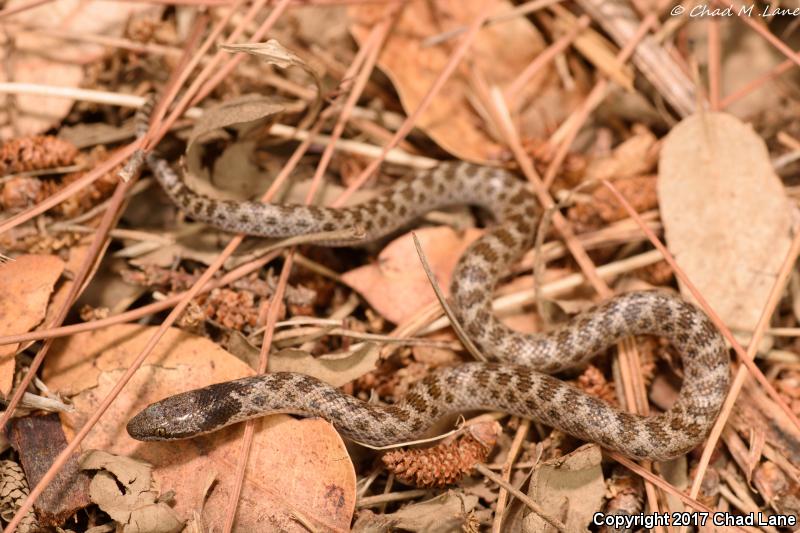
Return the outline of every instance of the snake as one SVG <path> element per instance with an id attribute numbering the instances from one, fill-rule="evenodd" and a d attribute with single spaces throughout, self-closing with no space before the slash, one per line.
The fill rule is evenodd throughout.
<path id="1" fill-rule="evenodd" d="M 172 395 L 150 405 L 130 419 L 126 427 L 130 436 L 142 441 L 192 438 L 245 420 L 278 413 L 325 418 L 343 436 L 363 445 L 379 448 L 421 439 L 442 416 L 476 410 L 501 411 L 530 419 L 635 459 L 666 460 L 685 454 L 703 441 L 716 419 L 729 389 L 729 354 L 723 337 L 702 310 L 674 293 L 659 290 L 624 293 L 611 298 L 549 331 L 527 335 L 508 328 L 492 312 L 492 293 L 497 282 L 534 243 L 534 236 L 543 212 L 533 191 L 509 170 L 463 162 L 444 162 L 398 181 L 364 203 L 338 208 L 213 199 L 192 191 L 166 161 L 151 152 L 145 157 L 151 171 L 173 202 L 190 217 L 225 231 L 263 237 L 280 238 L 358 228 L 366 242 L 377 241 L 411 224 L 429 211 L 449 206 L 469 205 L 486 210 L 495 221 L 464 251 L 453 271 L 450 293 L 452 311 L 466 334 L 488 360 L 437 368 L 411 386 L 405 396 L 392 404 L 364 402 L 314 377 L 286 371 L 246 377 Z M 551 375 L 583 364 L 628 336 L 651 335 L 667 338 L 681 357 L 683 378 L 678 396 L 669 410 L 648 417 L 623 411 Z M 347 246 L 353 242 L 329 241 L 325 246 Z"/>

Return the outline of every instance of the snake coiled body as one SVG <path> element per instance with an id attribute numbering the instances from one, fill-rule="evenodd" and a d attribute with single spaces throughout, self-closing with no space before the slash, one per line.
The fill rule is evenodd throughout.
<path id="1" fill-rule="evenodd" d="M 214 200 L 192 192 L 163 160 L 149 156 L 150 168 L 174 202 L 191 217 L 225 230 L 261 236 L 281 237 L 358 227 L 366 233 L 366 241 L 378 239 L 437 207 L 465 204 L 481 206 L 492 214 L 497 223 L 467 249 L 455 268 L 451 290 L 453 308 L 466 333 L 492 363 L 472 363 L 436 370 L 412 387 L 407 396 L 392 406 L 364 403 L 316 379 L 301 374 L 274 373 L 235 380 L 172 396 L 147 407 L 128 423 L 129 435 L 141 440 L 164 440 L 193 437 L 244 420 L 277 412 L 324 417 L 348 438 L 375 447 L 416 440 L 439 418 L 450 413 L 476 409 L 499 410 L 530 418 L 634 458 L 665 460 L 687 452 L 704 439 L 720 409 L 729 386 L 728 352 L 721 336 L 703 312 L 678 297 L 662 292 L 636 292 L 614 297 L 547 334 L 525 335 L 505 327 L 491 312 L 491 295 L 497 279 L 531 246 L 541 211 L 533 194 L 508 171 L 462 163 L 445 163 L 397 184 L 365 204 L 341 209 Z M 684 380 L 676 403 L 666 412 L 649 418 L 623 412 L 547 374 L 580 365 L 626 336 L 644 334 L 668 337 L 682 357 Z"/>

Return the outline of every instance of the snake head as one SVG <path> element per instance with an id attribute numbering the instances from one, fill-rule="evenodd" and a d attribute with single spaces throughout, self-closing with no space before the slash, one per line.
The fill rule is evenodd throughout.
<path id="1" fill-rule="evenodd" d="M 189 438 L 216 430 L 245 418 L 246 411 L 242 397 L 248 389 L 249 383 L 255 378 L 244 378 L 239 380 L 221 383 L 171 396 L 148 406 L 131 419 L 127 425 L 128 434 L 135 439 L 144 441 L 163 440 L 175 440 Z"/>
<path id="2" fill-rule="evenodd" d="M 203 432 L 200 425 L 202 408 L 197 405 L 196 396 L 191 392 L 177 395 L 149 405 L 130 420 L 127 425 L 128 434 L 135 439 L 144 441 L 161 440 L 174 440 L 192 437 Z"/>

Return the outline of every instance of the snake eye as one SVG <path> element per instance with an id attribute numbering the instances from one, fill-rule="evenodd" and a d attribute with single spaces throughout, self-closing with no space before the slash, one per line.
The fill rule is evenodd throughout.
<path id="1" fill-rule="evenodd" d="M 157 437 L 162 438 L 166 437 L 166 430 L 162 427 L 157 427 L 155 431 Z"/>

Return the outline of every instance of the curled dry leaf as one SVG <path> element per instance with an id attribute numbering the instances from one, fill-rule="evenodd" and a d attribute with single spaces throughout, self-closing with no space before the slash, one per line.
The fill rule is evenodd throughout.
<path id="1" fill-rule="evenodd" d="M 395 323 L 403 322 L 424 306 L 436 300 L 435 295 L 426 276 L 414 247 L 413 240 L 410 233 L 397 238 L 386 246 L 380 254 L 377 263 L 357 268 L 342 275 L 343 281 L 356 290 L 385 318 Z M 440 287 L 447 293 L 449 289 L 451 273 L 456 263 L 467 247 L 482 233 L 478 229 L 468 229 L 462 237 L 449 227 L 421 228 L 415 231 Z"/>
<path id="2" fill-rule="evenodd" d="M 734 117 L 723 113 L 705 113 L 689 117 L 676 126 L 666 138 L 661 153 L 657 191 L 668 247 L 682 269 L 726 324 L 737 330 L 752 331 L 758 320 L 789 247 L 792 222 L 792 208 L 779 178 L 774 172 L 765 143 L 751 128 Z M 689 291 L 681 284 L 682 295 L 690 297 Z"/>
<path id="3" fill-rule="evenodd" d="M 263 43 L 221 44 L 220 49 L 231 52 L 244 52 L 258 57 L 268 63 L 284 69 L 294 66 L 300 67 L 312 77 L 317 89 L 317 94 L 299 128 L 304 128 L 315 119 L 322 105 L 322 82 L 318 73 L 309 65 L 294 53 L 287 49 L 275 39 L 271 39 Z"/>
<path id="4" fill-rule="evenodd" d="M 562 519 L 567 527 L 567 531 L 584 531 L 587 524 L 591 523 L 592 515 L 601 509 L 606 489 L 601 466 L 602 455 L 599 447 L 594 444 L 587 444 L 565 456 L 543 462 L 534 467 L 528 495 L 542 507 L 558 518 Z M 553 527 L 533 512 L 527 512 L 527 516 L 523 519 L 522 532 L 547 532 L 554 531 Z"/>
<path id="5" fill-rule="evenodd" d="M 24 333 L 41 323 L 45 316 L 54 286 L 64 268 L 64 264 L 58 257 L 46 255 L 25 255 L 6 263 L 0 263 L 0 335 L 8 335 Z M 14 355 L 19 346 L 18 344 L 0 346 L 0 392 L 6 398 L 11 390 L 15 366 Z"/>
<path id="6" fill-rule="evenodd" d="M 410 2 L 403 9 L 384 45 L 378 60 L 380 67 L 391 80 L 407 113 L 414 112 L 448 61 L 461 36 L 428 46 L 425 40 L 468 25 L 483 11 L 493 5 L 495 15 L 511 9 L 511 3 L 501 0 L 443 0 L 436 2 Z M 444 149 L 461 159 L 481 163 L 501 159 L 504 149 L 491 134 L 484 129 L 486 104 L 477 97 L 474 82 L 465 72 L 456 71 L 434 98 L 432 103 L 415 124 Z M 544 48 L 543 39 L 534 26 L 524 17 L 516 17 L 483 27 L 473 42 L 468 55 L 470 67 L 491 85 L 505 90 Z M 557 84 L 553 68 L 547 67 L 524 90 L 519 99 L 526 102 L 521 122 L 524 126 L 520 136 L 527 138 L 544 138 L 546 125 L 558 123 L 571 111 L 571 105 Z M 348 6 L 352 21 L 350 31 L 362 46 L 372 29 L 385 14 L 384 4 L 360 3 Z M 559 94 L 559 105 L 545 104 L 554 93 Z"/>
<path id="7" fill-rule="evenodd" d="M 85 452 L 81 459 L 81 469 L 97 471 L 90 484 L 90 497 L 96 504 L 122 527 L 123 533 L 174 533 L 183 529 L 183 522 L 167 503 L 158 501 L 159 493 L 153 489 L 152 466 L 148 464 L 128 457 L 120 456 L 97 450 Z"/>
<path id="8" fill-rule="evenodd" d="M 380 351 L 376 343 L 365 343 L 355 351 L 338 354 L 328 354 L 316 357 L 305 351 L 293 349 L 285 349 L 269 356 L 269 372 L 297 372 L 315 377 L 337 388 L 362 376 L 375 369 L 379 357 Z"/>
<path id="9" fill-rule="evenodd" d="M 256 94 L 249 94 L 228 100 L 205 111 L 195 124 L 188 140 L 186 151 L 189 152 L 197 141 L 201 140 L 223 128 L 249 123 L 275 115 L 283 111 L 285 106 L 275 102 L 272 98 Z"/>
<path id="10" fill-rule="evenodd" d="M 179 392 L 252 374 L 252 369 L 207 339 L 170 328 L 147 360 L 85 440 L 84 446 L 142 459 L 153 465 L 154 478 L 162 489 L 176 491 L 175 510 L 184 521 L 198 512 L 207 528 L 221 528 L 240 452 L 241 424 L 194 439 L 169 442 L 139 442 L 130 438 L 125 429 L 127 421 L 147 404 Z M 316 419 L 296 420 L 283 414 L 258 419 L 237 515 L 237 527 L 244 531 L 261 531 L 266 520 L 278 530 L 305 531 L 293 517 L 299 515 L 320 530 L 344 531 L 349 527 L 355 504 L 355 476 L 353 467 L 341 438 L 327 421 Z M 81 428 L 153 334 L 156 328 L 120 325 L 93 332 L 79 334 L 56 344 L 45 364 L 44 379 L 54 389 L 72 396 L 77 412 L 62 418 L 68 428 Z M 216 472 L 217 479 L 207 496 L 198 472 Z"/>

